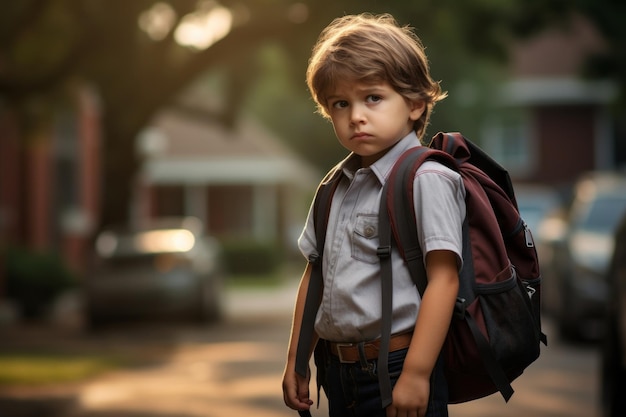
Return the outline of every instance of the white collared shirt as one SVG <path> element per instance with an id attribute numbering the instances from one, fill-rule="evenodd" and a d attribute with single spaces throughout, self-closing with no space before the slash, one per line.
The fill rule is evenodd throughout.
<path id="1" fill-rule="evenodd" d="M 323 258 L 324 290 L 315 325 L 316 332 L 321 338 L 338 342 L 355 342 L 380 338 L 381 301 L 380 264 L 376 251 L 379 245 L 378 234 L 378 213 L 382 188 L 395 162 L 404 151 L 412 147 L 421 146 L 414 132 L 400 141 L 375 163 L 367 168 L 358 168 L 359 158 L 354 155 L 349 156 L 342 165 L 342 176 L 332 200 Z M 459 268 L 462 262 L 462 223 L 465 217 L 465 191 L 459 174 L 434 161 L 427 161 L 418 170 L 414 184 L 415 211 L 418 227 L 418 236 L 424 255 L 433 250 L 451 250 L 457 255 Z M 420 303 L 420 296 L 398 251 L 392 250 L 393 283 L 393 301 L 392 334 L 403 332 L 414 327 Z M 311 207 L 304 230 L 298 241 L 300 250 L 306 258 L 316 252 L 316 240 Z"/>

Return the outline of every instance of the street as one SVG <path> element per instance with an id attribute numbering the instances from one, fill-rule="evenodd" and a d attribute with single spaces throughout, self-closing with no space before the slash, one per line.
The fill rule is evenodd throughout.
<path id="1" fill-rule="evenodd" d="M 225 417 L 253 415 L 257 417 L 292 417 L 298 414 L 283 405 L 281 386 L 282 371 L 289 333 L 291 299 L 295 292 L 295 285 L 289 285 L 277 291 L 261 290 L 228 294 L 228 313 L 225 321 L 207 326 L 189 324 L 147 325 L 131 324 L 108 329 L 95 334 L 66 337 L 64 342 L 69 344 L 74 337 L 81 343 L 109 350 L 129 349 L 154 359 L 149 366 L 113 372 L 75 387 L 58 387 L 47 396 L 72 394 L 71 406 L 60 417 Z M 598 355 L 594 347 L 566 345 L 550 335 L 550 328 L 546 325 L 549 338 L 549 348 L 544 348 L 541 357 L 514 384 L 515 394 L 507 405 L 498 394 L 474 402 L 450 406 L 450 416 L 457 417 L 543 416 L 598 417 Z M 313 409 L 313 416 L 327 416 L 325 402 L 323 397 L 319 410 Z M 22 417 L 4 410 L 0 409 L 1 417 Z M 26 401 L 31 394 L 14 394 Z M 54 417 L 50 412 L 37 417 Z"/>

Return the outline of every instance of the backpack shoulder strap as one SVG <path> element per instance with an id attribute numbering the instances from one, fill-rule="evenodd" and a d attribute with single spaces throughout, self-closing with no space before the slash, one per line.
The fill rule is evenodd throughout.
<path id="1" fill-rule="evenodd" d="M 339 182 L 341 174 L 341 169 L 339 165 L 333 168 L 324 178 L 318 187 L 313 204 L 313 211 L 316 239 L 316 248 L 319 259 L 322 256 L 324 247 L 328 221 L 332 198 Z"/>
<path id="2" fill-rule="evenodd" d="M 416 171 L 427 160 L 435 160 L 454 170 L 458 170 L 456 161 L 448 154 L 440 150 L 424 147 L 417 147 L 408 150 L 401 156 L 392 170 L 388 179 L 389 189 L 386 195 L 387 210 L 390 214 L 390 224 L 394 239 L 402 256 L 405 260 L 411 276 L 422 295 L 426 287 L 426 279 L 423 261 L 423 253 L 417 238 L 417 225 L 414 211 L 413 194 L 413 185 Z"/>
<path id="3" fill-rule="evenodd" d="M 388 359 L 389 347 L 392 324 L 392 278 L 391 249 L 394 241 L 407 263 L 412 278 L 422 295 L 426 287 L 426 276 L 421 256 L 414 213 L 408 213 L 413 206 L 412 199 L 412 185 L 415 171 L 426 159 L 441 158 L 451 165 L 455 162 L 442 152 L 424 147 L 416 147 L 405 151 L 394 165 L 382 191 L 379 212 L 379 247 L 377 252 L 380 260 L 381 270 L 381 289 L 382 297 L 381 312 L 381 340 L 378 361 L 378 376 L 383 408 L 392 403 L 392 392 L 388 370 Z M 410 195 L 404 191 L 411 189 Z"/>
<path id="4" fill-rule="evenodd" d="M 313 204 L 313 211 L 316 239 L 316 247 L 317 253 L 310 256 L 308 260 L 312 266 L 298 342 L 295 369 L 299 375 L 306 376 L 308 369 L 310 350 L 313 340 L 315 319 L 323 290 L 322 257 L 324 249 L 328 219 L 332 198 L 340 179 L 341 170 L 338 165 L 327 174 L 318 187 Z"/>

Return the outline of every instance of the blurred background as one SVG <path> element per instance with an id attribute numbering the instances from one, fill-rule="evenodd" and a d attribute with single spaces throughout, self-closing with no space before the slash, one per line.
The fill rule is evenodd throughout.
<path id="1" fill-rule="evenodd" d="M 308 57 L 319 32 L 336 16 L 367 11 L 392 13 L 401 24 L 413 26 L 426 47 L 432 74 L 450 95 L 436 107 L 426 136 L 442 131 L 461 131 L 507 168 L 517 187 L 519 208 L 534 234 L 544 274 L 544 309 L 553 333 L 565 346 L 582 348 L 590 370 L 599 371 L 606 334 L 621 339 L 618 292 L 609 273 L 616 229 L 626 209 L 626 29 L 626 5 L 612 0 L 391 1 L 269 0 L 22 0 L 3 4 L 0 14 L 0 394 L 0 416 L 18 415 L 16 403 L 33 405 L 42 387 L 64 387 L 106 372 L 145 362 L 131 347 L 119 348 L 124 359 L 104 357 L 83 343 L 126 340 L 129 333 L 114 333 L 132 318 L 149 318 L 127 332 L 135 333 L 171 317 L 191 319 L 147 338 L 136 350 L 180 339 L 180 329 L 214 347 L 219 333 L 230 343 L 233 314 L 244 322 L 264 311 L 275 314 L 281 293 L 288 299 L 280 315 L 262 323 L 282 323 L 275 343 L 287 344 L 291 301 L 303 262 L 295 244 L 319 179 L 346 153 L 336 142 L 331 125 L 317 114 L 303 79 Z M 69 359 L 65 351 L 83 359 L 85 369 L 63 383 L 58 376 Z M 606 375 L 583 392 L 608 393 Z M 539 415 L 575 415 L 557 408 Z M 52 379 L 34 377 L 35 370 L 48 370 Z M 281 352 L 274 370 L 280 388 Z M 75 339 L 81 348 L 52 343 Z M 584 411 L 606 409 L 596 400 Z M 118 407 L 116 416 L 158 415 L 125 413 Z M 607 368 L 619 369 L 619 354 Z M 280 390 L 267 394 L 280 402 Z M 191 411 L 159 415 L 197 415 Z"/>

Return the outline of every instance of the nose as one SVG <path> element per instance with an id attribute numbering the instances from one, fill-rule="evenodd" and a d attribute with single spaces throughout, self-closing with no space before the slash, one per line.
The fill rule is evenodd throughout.
<path id="1" fill-rule="evenodd" d="M 352 124 L 359 124 L 365 121 L 365 114 L 364 110 L 361 106 L 357 105 L 353 105 L 351 108 L 350 116 L 350 120 Z"/>

